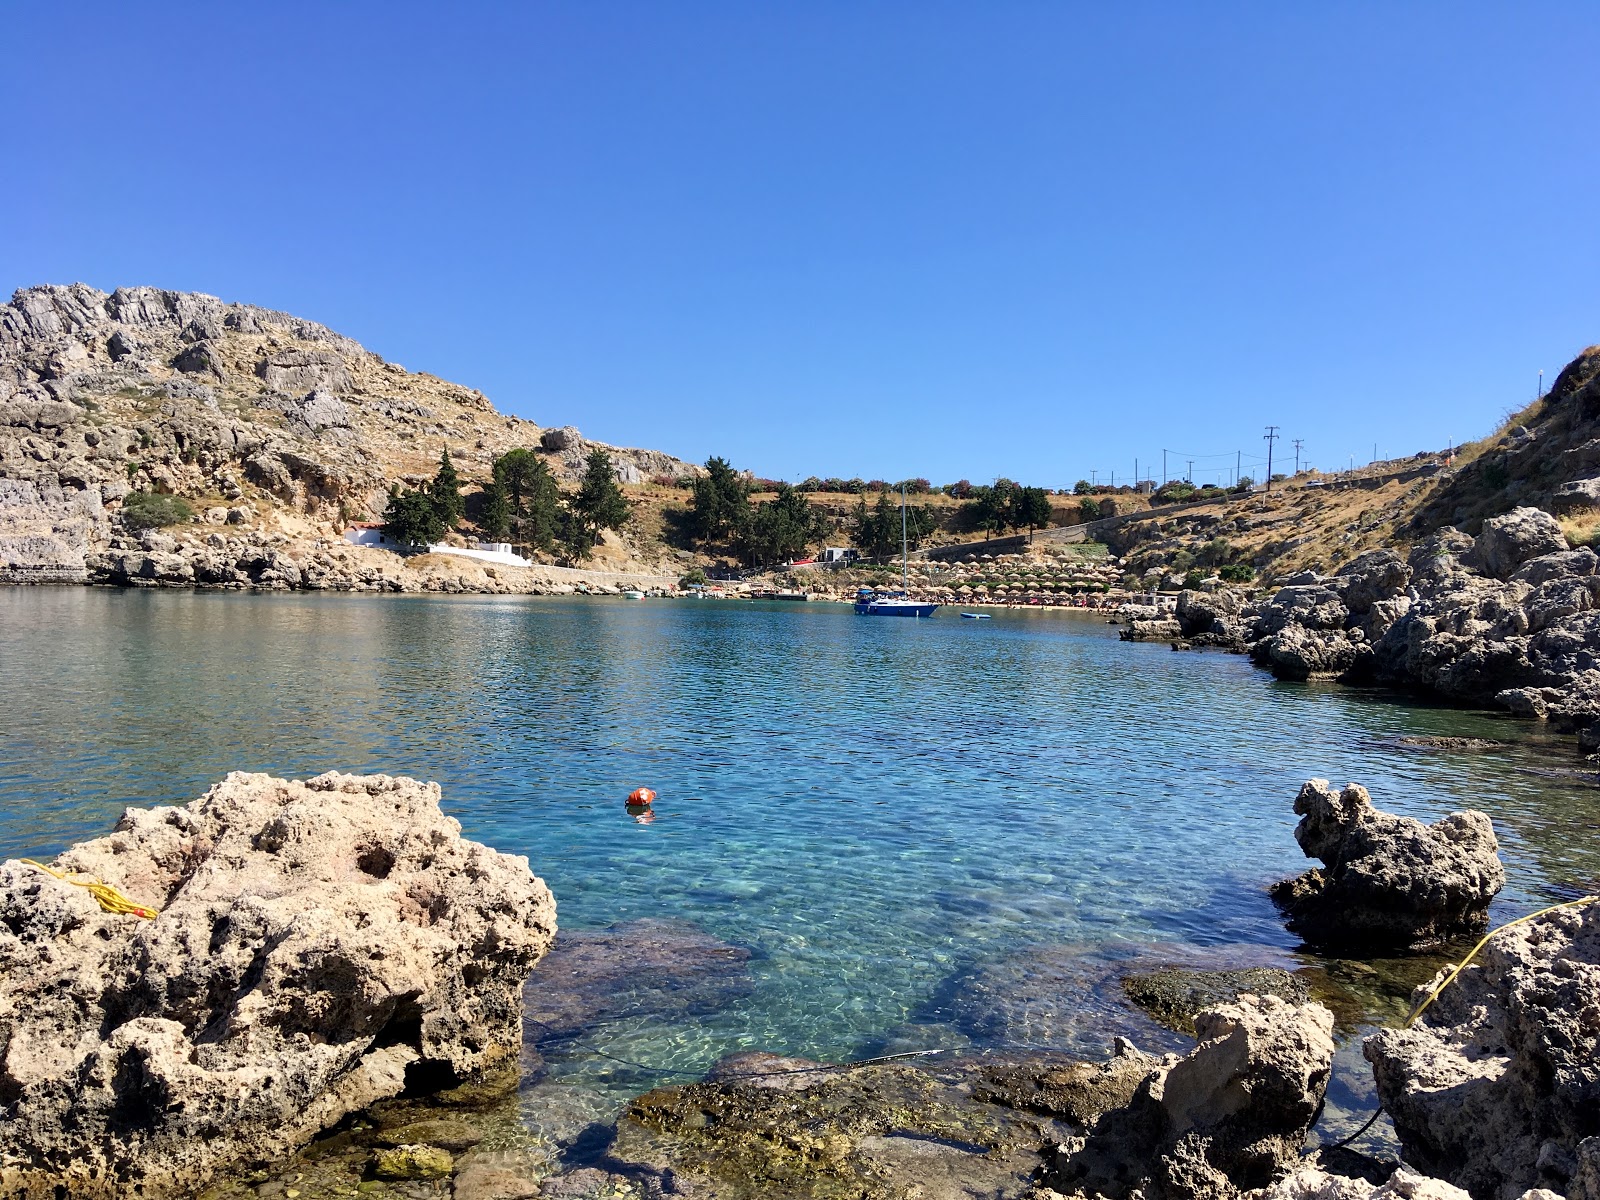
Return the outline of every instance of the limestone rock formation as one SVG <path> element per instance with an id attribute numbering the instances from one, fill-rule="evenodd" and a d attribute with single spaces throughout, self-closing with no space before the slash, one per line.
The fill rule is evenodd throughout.
<path id="1" fill-rule="evenodd" d="M 1511 1200 L 1532 1187 L 1550 1188 L 1574 1200 L 1589 1200 L 1600 1192 L 1600 979 L 1600 903 L 1562 910 L 1498 933 L 1456 981 L 1446 988 L 1410 1029 L 1386 1029 L 1368 1039 L 1363 1050 L 1373 1066 L 1379 1097 L 1394 1121 L 1407 1161 L 1470 1192 L 1475 1200 Z"/>
<path id="2" fill-rule="evenodd" d="M 487 480 L 493 458 L 511 448 L 538 448 L 546 432 L 561 434 L 547 461 L 558 478 L 574 479 L 595 444 L 568 427 L 555 432 L 499 413 L 481 393 L 391 364 L 321 325 L 288 315 L 203 295 L 139 287 L 105 293 L 82 285 L 22 288 L 0 314 L 0 583 L 116 581 L 118 570 L 95 571 L 85 562 L 107 549 L 120 528 L 119 504 L 130 490 L 166 493 L 213 505 L 216 498 L 255 504 L 257 533 L 285 533 L 303 546 L 339 536 L 349 521 L 379 516 L 391 483 L 431 472 L 446 447 L 466 481 Z M 693 474 L 697 468 L 657 451 L 605 447 L 626 479 Z M 143 575 L 145 583 L 211 586 L 193 561 L 189 569 Z M 171 552 L 192 561 L 192 548 L 185 542 Z"/>
<path id="3" fill-rule="evenodd" d="M 521 1042 L 521 985 L 554 936 L 554 901 L 524 860 L 463 839 L 458 824 L 439 810 L 439 787 L 401 778 L 329 774 L 298 783 L 236 772 L 188 806 L 127 811 L 111 835 L 68 849 L 55 866 L 92 875 L 161 910 L 154 921 L 103 913 L 89 893 L 14 861 L 0 871 L 0 1195 L 159 1196 L 186 1194 L 223 1169 L 275 1158 L 348 1114 L 411 1085 L 437 1086 L 517 1058 Z"/>
<path id="4" fill-rule="evenodd" d="M 1208 592 L 1190 589 L 1179 594 L 1175 613 L 1182 637 L 1193 645 L 1210 645 L 1238 651 L 1244 648 L 1249 605 L 1242 594 L 1230 589 Z"/>
<path id="5" fill-rule="evenodd" d="M 1522 508 L 1486 520 L 1476 540 L 1447 527 L 1420 543 L 1403 562 L 1391 551 L 1371 551 L 1329 577 L 1308 573 L 1290 580 L 1255 616 L 1247 635 L 1251 657 L 1283 679 L 1334 677 L 1436 694 L 1458 702 L 1501 707 L 1579 733 L 1586 749 L 1600 748 L 1600 557 L 1588 548 L 1570 549 L 1554 518 L 1536 509 Z"/>
<path id="6" fill-rule="evenodd" d="M 1321 859 L 1325 866 L 1274 886 L 1273 895 L 1286 912 L 1290 927 L 1310 944 L 1359 951 L 1420 949 L 1487 928 L 1487 906 L 1506 881 L 1490 819 L 1475 810 L 1453 813 L 1431 826 L 1375 809 L 1366 790 L 1355 783 L 1336 793 L 1326 780 L 1312 779 L 1303 786 L 1294 804 L 1301 817 L 1294 836 L 1308 857 Z"/>
<path id="7" fill-rule="evenodd" d="M 1067 1195 L 1122 1197 L 1137 1193 L 1151 1200 L 1221 1200 L 1268 1185 L 1286 1165 L 1297 1162 L 1307 1133 L 1321 1107 L 1333 1060 L 1333 1014 L 1318 1004 L 1295 1006 L 1276 997 L 1244 996 L 1238 1003 L 1209 1010 L 1195 1018 L 1200 1045 L 1186 1057 L 1163 1064 L 1146 1076 L 1126 1106 L 1103 1114 L 1086 1136 L 1064 1143 L 1042 1182 Z"/>

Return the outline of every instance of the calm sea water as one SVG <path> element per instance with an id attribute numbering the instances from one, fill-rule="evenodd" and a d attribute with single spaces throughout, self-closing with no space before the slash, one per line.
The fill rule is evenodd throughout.
<path id="1" fill-rule="evenodd" d="M 636 916 L 681 916 L 754 951 L 755 993 L 731 1010 L 671 1025 L 623 1021 L 603 1032 L 606 1052 L 667 1071 L 700 1069 L 728 1050 L 755 1047 L 841 1060 L 919 1015 L 951 973 L 1023 946 L 1069 942 L 1291 945 L 1262 887 L 1307 865 L 1292 838 L 1295 791 L 1311 775 L 1364 782 L 1382 807 L 1428 819 L 1470 805 L 1494 816 L 1511 880 L 1495 914 L 1505 918 L 1600 877 L 1600 850 L 1582 833 L 1600 820 L 1600 792 L 1559 773 L 1576 759 L 1534 744 L 1491 754 L 1406 753 L 1389 744 L 1398 735 L 1446 734 L 1529 739 L 1529 727 L 1490 716 L 1423 707 L 1339 688 L 1276 684 L 1239 657 L 1123 643 L 1102 619 L 1071 613 L 1000 613 L 992 621 L 866 619 L 836 605 L 216 594 L 0 588 L 0 855 L 45 855 L 106 830 L 124 806 L 184 802 L 236 768 L 302 777 L 332 769 L 434 778 L 469 836 L 527 856 L 557 894 L 563 928 L 595 928 Z M 637 785 L 658 791 L 657 820 L 642 825 L 625 814 L 622 798 Z M 602 1083 L 613 1064 L 579 1053 L 556 1069 Z"/>

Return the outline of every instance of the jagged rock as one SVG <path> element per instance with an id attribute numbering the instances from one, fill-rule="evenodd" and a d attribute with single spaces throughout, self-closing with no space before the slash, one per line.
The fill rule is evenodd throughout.
<path id="1" fill-rule="evenodd" d="M 572 425 L 544 430 L 540 438 L 541 448 L 548 452 L 556 453 L 573 448 L 582 440 L 578 430 Z"/>
<path id="2" fill-rule="evenodd" d="M 1342 631 L 1319 630 L 1296 624 L 1290 624 L 1252 647 L 1251 654 L 1254 661 L 1269 668 L 1276 678 L 1302 680 L 1314 678 L 1335 678 L 1351 673 L 1359 663 L 1371 657 L 1371 649 L 1353 640 Z"/>
<path id="3" fill-rule="evenodd" d="M 1127 627 L 1119 631 L 1119 640 L 1132 641 L 1170 641 L 1183 635 L 1178 620 L 1165 618 L 1149 620 L 1132 620 Z"/>
<path id="4" fill-rule="evenodd" d="M 1498 933 L 1454 983 L 1444 989 L 1411 1028 L 1384 1030 L 1366 1040 L 1364 1052 L 1373 1067 L 1380 1099 L 1393 1120 L 1408 1162 L 1466 1189 L 1477 1200 L 1508 1200 L 1538 1186 L 1591 1200 L 1600 1177 L 1600 979 L 1600 904 L 1560 910 Z M 1417 990 L 1418 1003 L 1440 981 Z"/>
<path id="5" fill-rule="evenodd" d="M 347 391 L 353 386 L 350 374 L 341 356 L 334 352 L 306 350 L 288 350 L 275 353 L 259 361 L 256 366 L 256 373 L 271 390 L 295 394 L 316 390 Z"/>
<path id="6" fill-rule="evenodd" d="M 1509 579 L 1518 568 L 1530 560 L 1569 550 L 1569 546 L 1558 522 L 1550 514 L 1532 507 L 1519 507 L 1504 515 L 1486 519 L 1472 554 L 1475 566 L 1485 574 L 1496 579 Z"/>
<path id="7" fill-rule="evenodd" d="M 175 369 L 191 375 L 201 374 L 220 379 L 226 375 L 226 363 L 219 349 L 211 341 L 201 340 L 188 346 L 173 358 L 173 365 Z"/>
<path id="8" fill-rule="evenodd" d="M 1556 487 L 1552 500 L 1552 506 L 1557 513 L 1571 512 L 1576 509 L 1600 507 L 1600 478 L 1587 478 L 1567 482 Z"/>
<path id="9" fill-rule="evenodd" d="M 276 1157 L 356 1110 L 410 1086 L 438 1085 L 515 1058 L 520 1049 L 521 985 L 554 934 L 554 901 L 525 861 L 460 838 L 459 824 L 440 813 L 438 785 L 382 776 L 325 775 L 300 783 L 236 772 L 189 806 L 127 811 L 112 835 L 76 846 L 57 859 L 58 868 L 93 875 L 162 911 L 152 921 L 103 913 L 89 894 L 16 862 L 0 870 L 0 1196 L 44 1194 L 59 1186 L 75 1196 L 186 1195 L 221 1169 Z"/>
<path id="10" fill-rule="evenodd" d="M 1490 819 L 1478 811 L 1455 812 L 1431 826 L 1375 809 L 1365 788 L 1352 784 L 1336 794 L 1326 780 L 1312 779 L 1300 791 L 1293 810 L 1302 817 L 1294 833 L 1306 856 L 1323 860 L 1325 866 L 1274 886 L 1273 895 L 1286 912 L 1290 928 L 1310 943 L 1326 947 L 1415 950 L 1485 929 L 1489 902 L 1506 881 Z"/>
<path id="11" fill-rule="evenodd" d="M 1213 593 L 1188 588 L 1179 594 L 1175 615 L 1183 637 L 1195 645 L 1212 645 L 1241 651 L 1244 646 L 1248 603 L 1242 593 L 1224 588 Z"/>
<path id="12" fill-rule="evenodd" d="M 1275 997 L 1245 996 L 1238 1003 L 1203 1012 L 1195 1019 L 1200 1045 L 1188 1055 L 1145 1077 L 1127 1106 L 1105 1113 L 1085 1136 L 1063 1145 L 1041 1182 L 1068 1195 L 1102 1196 L 1117 1200 L 1135 1193 L 1152 1200 L 1224 1200 L 1266 1185 L 1288 1164 L 1297 1162 L 1305 1138 L 1320 1109 L 1333 1064 L 1332 1013 L 1318 1004 L 1295 1006 Z"/>
<path id="13" fill-rule="evenodd" d="M 1253 1200 L 1469 1200 L 1468 1193 L 1453 1185 L 1403 1168 L 1397 1169 L 1383 1185 L 1304 1166 L 1260 1192 Z"/>
<path id="14" fill-rule="evenodd" d="M 349 414 L 345 404 L 336 396 L 327 390 L 314 390 L 305 396 L 299 403 L 296 414 L 305 424 L 314 429 L 329 427 L 347 427 L 349 423 Z"/>

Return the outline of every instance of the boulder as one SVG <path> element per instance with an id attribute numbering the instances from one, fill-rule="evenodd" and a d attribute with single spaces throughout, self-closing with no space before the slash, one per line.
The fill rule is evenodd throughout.
<path id="1" fill-rule="evenodd" d="M 1469 967 L 1441 993 L 1410 1028 L 1384 1030 L 1367 1039 L 1363 1051 L 1373 1067 L 1379 1098 L 1394 1122 L 1407 1161 L 1470 1192 L 1475 1200 L 1511 1200 L 1531 1188 L 1550 1188 L 1574 1200 L 1592 1200 L 1600 1191 L 1600 998 L 1600 903 L 1560 910 L 1497 933 Z M 1417 990 L 1419 1004 L 1440 979 Z"/>
<path id="2" fill-rule="evenodd" d="M 1528 507 L 1519 507 L 1506 514 L 1485 520 L 1472 552 L 1473 564 L 1486 575 L 1498 579 L 1509 579 L 1518 568 L 1530 560 L 1568 550 L 1569 546 L 1559 524 L 1553 516 L 1539 509 Z"/>
<path id="3" fill-rule="evenodd" d="M 1126 1106 L 1104 1114 L 1086 1136 L 1063 1144 L 1041 1182 L 1058 1191 L 1120 1199 L 1136 1193 L 1150 1200 L 1224 1200 L 1267 1185 L 1290 1164 L 1297 1163 L 1307 1134 L 1321 1107 L 1333 1060 L 1333 1014 L 1319 1004 L 1294 1005 L 1275 997 L 1244 996 L 1236 1003 L 1205 1011 L 1194 1020 L 1200 1045 L 1188 1055 L 1148 1074 Z"/>
<path id="4" fill-rule="evenodd" d="M 1293 810 L 1302 817 L 1294 836 L 1308 857 L 1321 859 L 1325 866 L 1274 886 L 1271 893 L 1285 911 L 1290 928 L 1314 946 L 1363 952 L 1418 950 L 1487 928 L 1487 906 L 1506 881 L 1491 823 L 1485 814 L 1471 810 L 1453 813 L 1432 825 L 1377 810 L 1365 788 L 1352 784 L 1336 794 L 1326 780 L 1312 779 L 1300 791 Z"/>
<path id="5" fill-rule="evenodd" d="M 581 435 L 575 427 L 568 426 L 543 430 L 540 439 L 540 448 L 547 452 L 558 453 L 576 447 L 581 440 Z"/>
<path id="6" fill-rule="evenodd" d="M 1552 507 L 1558 512 L 1569 512 L 1579 509 L 1600 507 L 1600 478 L 1586 478 L 1571 481 L 1557 486 L 1552 497 Z"/>
<path id="7" fill-rule="evenodd" d="M 103 912 L 89 893 L 18 862 L 0 868 L 0 1195 L 159 1196 L 190 1194 L 221 1170 L 276 1158 L 358 1109 L 404 1090 L 437 1087 L 516 1059 L 521 1045 L 521 984 L 554 937 L 554 902 L 525 861 L 461 838 L 459 824 L 439 811 L 439 786 L 401 778 L 328 774 L 301 783 L 236 772 L 188 806 L 127 811 L 109 836 L 72 847 L 55 867 L 96 877 L 160 911 L 153 920 Z"/>
<path id="8" fill-rule="evenodd" d="M 187 346 L 173 358 L 172 364 L 175 369 L 189 375 L 205 375 L 219 379 L 226 377 L 226 363 L 219 348 L 209 340 L 201 340 Z"/>

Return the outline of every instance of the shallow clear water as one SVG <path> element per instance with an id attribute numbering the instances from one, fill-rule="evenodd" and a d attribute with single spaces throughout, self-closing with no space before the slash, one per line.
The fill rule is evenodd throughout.
<path id="1" fill-rule="evenodd" d="M 1102 618 L 1058 612 L 1000 613 L 988 622 L 858 619 L 844 605 L 271 595 L 0 589 L 0 855 L 45 855 L 106 830 L 124 806 L 187 801 L 232 769 L 305 777 L 328 769 L 436 778 L 468 835 L 528 857 L 557 894 L 563 928 L 594 928 L 636 916 L 681 916 L 755 952 L 756 991 L 737 1008 L 665 1027 L 644 1019 L 608 1027 L 593 1048 L 665 1071 L 702 1068 L 725 1052 L 749 1046 L 840 1060 L 875 1045 L 898 1024 L 927 1019 L 930 1000 L 951 973 L 1024 945 L 1079 942 L 1291 945 L 1262 887 L 1307 865 L 1292 838 L 1294 793 L 1312 775 L 1365 783 L 1383 807 L 1429 819 L 1468 805 L 1494 816 L 1511 879 L 1495 913 L 1502 919 L 1600 878 L 1600 851 L 1586 835 L 1600 815 L 1600 792 L 1560 772 L 1577 762 L 1565 745 L 1470 755 L 1398 751 L 1388 739 L 1421 733 L 1528 739 L 1530 727 L 1491 716 L 1418 706 L 1339 688 L 1276 684 L 1239 657 L 1122 643 Z M 616 1063 L 581 1049 L 555 1070 L 589 1083 L 616 1079 Z M 641 825 L 623 811 L 623 797 L 637 785 L 657 790 L 657 820 Z M 653 1072 L 622 1072 L 633 1091 Z"/>

